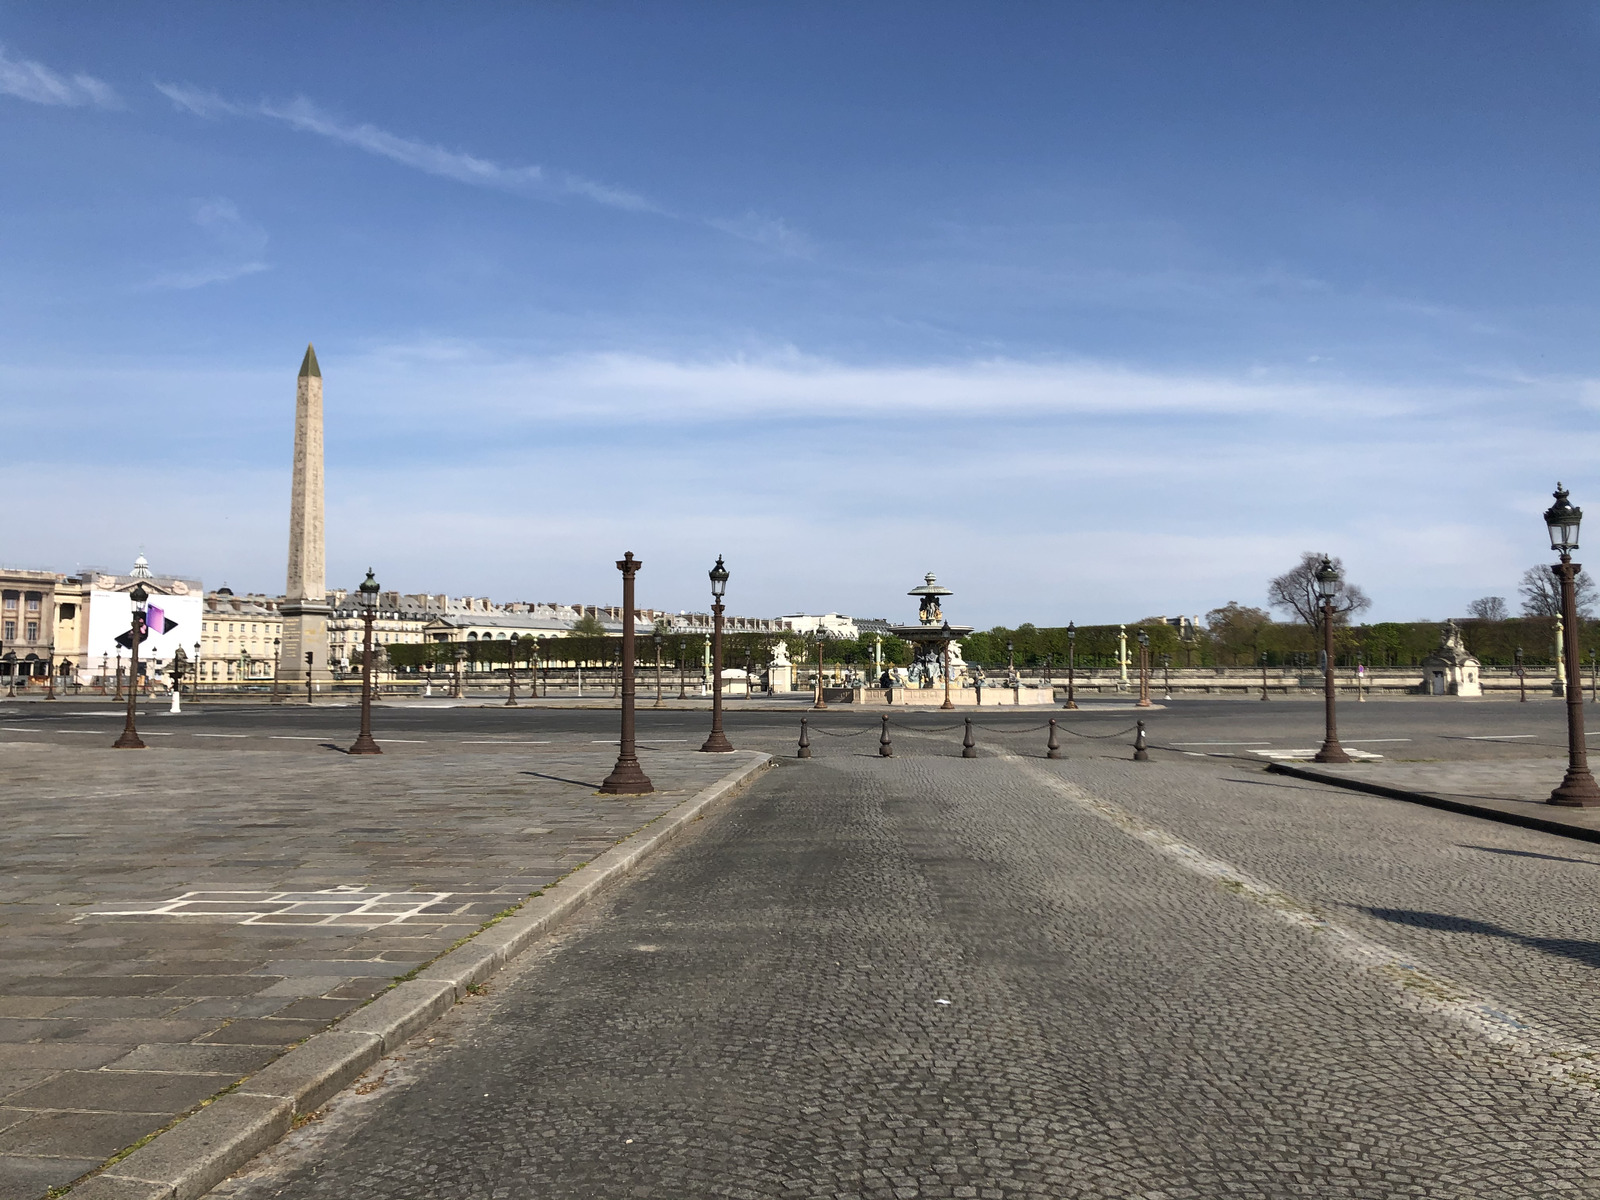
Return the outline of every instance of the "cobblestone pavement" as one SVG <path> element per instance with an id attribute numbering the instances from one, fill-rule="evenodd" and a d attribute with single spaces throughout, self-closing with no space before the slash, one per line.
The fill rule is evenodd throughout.
<path id="1" fill-rule="evenodd" d="M 1600 1134 L 1587 1039 L 1593 1036 L 1592 964 L 1529 942 L 1588 945 L 1583 924 L 1599 860 L 1559 839 L 1195 760 L 1162 763 L 841 753 L 784 764 L 479 999 L 459 1010 L 215 1195 L 233 1200 L 420 1200 L 425 1197 L 895 1197 L 1514 1197 L 1600 1194 Z M 1457 928 L 1464 919 L 1529 937 L 1507 937 Z M 1445 921 L 1394 916 L 1414 912 L 1453 914 Z"/>
<path id="2" fill-rule="evenodd" d="M 437 753 L 393 743 L 382 758 L 351 759 L 307 743 L 274 751 L 153 750 L 136 754 L 14 741 L 0 746 L 8 786 L 0 814 L 0 1200 L 34 1200 L 152 1132 L 338 1018 L 509 906 L 575 868 L 731 769 L 728 757 L 664 751 L 641 755 L 660 792 L 637 800 L 594 795 L 615 754 L 598 746 L 560 750 L 494 742 Z"/>

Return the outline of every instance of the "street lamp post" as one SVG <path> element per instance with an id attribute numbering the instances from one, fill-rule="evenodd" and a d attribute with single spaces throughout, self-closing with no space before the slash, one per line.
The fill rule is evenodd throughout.
<path id="1" fill-rule="evenodd" d="M 6 652 L 4 657 L 8 667 L 8 682 L 7 697 L 15 697 L 15 681 L 17 658 L 14 649 Z M 119 650 L 118 667 L 118 682 L 116 699 L 121 699 L 121 663 Z"/>
<path id="2" fill-rule="evenodd" d="M 1142 628 L 1137 631 L 1137 639 L 1139 647 L 1139 698 L 1135 707 L 1153 707 L 1149 692 L 1150 672 L 1150 643 L 1147 631 Z"/>
<path id="3" fill-rule="evenodd" d="M 1560 581 L 1564 627 L 1570 631 L 1563 646 L 1568 684 L 1566 692 L 1568 722 L 1569 764 L 1565 777 L 1552 793 L 1548 803 L 1570 807 L 1600 806 L 1600 789 L 1588 768 L 1581 689 L 1581 661 L 1577 634 L 1580 628 L 1576 597 L 1576 578 L 1582 567 L 1572 561 L 1571 552 L 1577 549 L 1582 510 L 1569 504 L 1567 491 L 1558 483 L 1552 507 L 1544 514 L 1552 549 L 1559 553 L 1560 562 L 1551 568 Z"/>
<path id="4" fill-rule="evenodd" d="M 1321 763 L 1347 763 L 1352 761 L 1338 742 L 1336 719 L 1336 684 L 1334 670 L 1333 603 L 1340 587 L 1341 575 L 1330 559 L 1325 557 L 1316 574 L 1317 586 L 1322 601 L 1324 636 L 1325 741 L 1312 760 Z"/>
<path id="5" fill-rule="evenodd" d="M 619 756 L 613 769 L 599 789 L 601 793 L 616 795 L 639 795 L 652 793 L 654 789 L 651 781 L 642 770 L 637 757 L 635 715 L 635 618 L 634 595 L 636 572 L 642 564 L 629 551 L 616 565 L 623 574 L 621 693 L 621 721 Z"/>
<path id="6" fill-rule="evenodd" d="M 1267 653 L 1263 650 L 1259 655 L 1260 666 L 1261 670 L 1261 690 L 1260 701 L 1268 701 Z"/>
<path id="7" fill-rule="evenodd" d="M 508 697 L 505 706 L 517 707 L 516 690 L 515 662 L 518 638 L 514 632 L 508 639 Z"/>
<path id="8" fill-rule="evenodd" d="M 47 693 L 44 699 L 52 701 L 56 699 L 54 679 L 55 677 L 53 651 L 53 642 L 47 647 Z"/>
<path id="9" fill-rule="evenodd" d="M 817 666 L 816 692 L 813 709 L 824 709 L 828 707 L 824 699 L 823 690 L 824 685 L 823 674 L 824 631 L 820 623 L 815 632 L 816 640 Z"/>
<path id="10" fill-rule="evenodd" d="M 952 710 L 954 706 L 951 696 L 951 684 L 950 657 L 949 650 L 952 638 L 952 632 L 948 622 L 944 620 L 941 632 L 943 636 L 942 645 L 944 698 L 940 710 Z"/>
<path id="11" fill-rule="evenodd" d="M 1076 633 L 1075 622 L 1069 622 L 1067 629 L 1067 636 L 1069 647 L 1069 661 L 1068 698 L 1063 707 L 1067 709 L 1078 709 L 1075 699 L 1075 647 Z"/>
<path id="12" fill-rule="evenodd" d="M 366 578 L 358 587 L 360 609 L 363 622 L 363 651 L 360 726 L 358 737 L 346 753 L 353 755 L 373 755 L 382 753 L 381 747 L 373 740 L 371 733 L 372 665 L 373 659 L 372 636 L 379 586 L 370 567 Z"/>
<path id="13" fill-rule="evenodd" d="M 281 703 L 279 692 L 279 679 L 281 659 L 281 638 L 275 638 L 273 642 L 274 650 L 274 659 L 271 704 L 277 704 Z"/>
<path id="14" fill-rule="evenodd" d="M 1171 701 L 1170 676 L 1171 654 L 1163 654 L 1161 657 L 1161 664 L 1163 668 L 1164 676 L 1164 701 Z"/>
<path id="15" fill-rule="evenodd" d="M 656 694 L 654 708 L 663 708 L 662 683 L 662 654 L 664 635 L 658 625 L 653 634 L 653 638 L 655 653 L 655 674 Z"/>
<path id="16" fill-rule="evenodd" d="M 143 636 L 145 617 L 145 604 L 148 599 L 148 593 L 141 583 L 136 583 L 130 594 L 132 612 L 130 620 L 131 669 L 124 729 L 112 748 L 146 748 L 136 731 L 136 716 L 137 688 L 134 682 L 137 676 L 139 660 L 139 646 Z"/>
<path id="17" fill-rule="evenodd" d="M 713 598 L 713 716 L 711 732 L 701 748 L 701 752 L 724 753 L 734 749 L 726 737 L 722 725 L 722 687 L 724 595 L 729 573 L 724 566 L 721 555 L 709 573 Z"/>
<path id="18" fill-rule="evenodd" d="M 1515 650 L 1514 659 L 1516 672 L 1519 679 L 1519 702 L 1526 702 L 1525 669 L 1523 659 L 1523 650 L 1519 645 Z"/>

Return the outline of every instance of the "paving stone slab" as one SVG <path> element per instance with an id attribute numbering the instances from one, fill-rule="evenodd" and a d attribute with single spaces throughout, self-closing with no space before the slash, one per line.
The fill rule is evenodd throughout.
<path id="1" fill-rule="evenodd" d="M 1527 759 L 1514 761 L 1484 762 L 1361 764 L 1273 763 L 1268 771 L 1529 828 L 1589 842 L 1600 842 L 1600 808 L 1568 808 L 1547 803 L 1552 790 L 1562 781 L 1566 768 L 1566 759 Z"/>
<path id="2" fill-rule="evenodd" d="M 0 1200 L 33 1200 L 103 1160 L 106 1131 L 115 1128 L 130 1145 L 340 1019 L 481 926 L 706 788 L 736 764 L 686 751 L 645 753 L 646 765 L 659 790 L 648 797 L 599 797 L 584 780 L 603 778 L 616 751 L 548 753 L 532 748 L 482 755 L 401 751 L 363 762 L 316 749 L 212 752 L 167 748 L 148 756 L 6 742 L 0 754 L 13 782 L 0 813 L 0 1067 L 19 1083 L 5 1103 L 43 1115 L 90 1111 L 120 1114 L 127 1122 L 86 1125 L 82 1147 L 70 1146 L 74 1122 L 61 1119 L 61 1153 L 44 1156 L 0 1143 Z M 386 1040 L 419 1028 L 437 1008 L 426 1005 L 385 1028 Z M 107 1196 L 150 1183 L 125 1174 L 96 1184 Z M 738 761 L 751 768 L 766 756 L 747 751 Z M 436 1004 L 455 1003 L 447 986 Z"/>

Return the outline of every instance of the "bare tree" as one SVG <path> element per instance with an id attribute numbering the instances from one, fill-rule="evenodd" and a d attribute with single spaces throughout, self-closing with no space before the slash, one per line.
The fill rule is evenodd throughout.
<path id="1" fill-rule="evenodd" d="M 1316 576 L 1324 557 L 1331 558 L 1333 565 L 1343 574 L 1341 559 L 1314 552 L 1304 552 L 1298 565 L 1268 583 L 1267 595 L 1271 607 L 1285 610 L 1320 634 L 1322 627 L 1322 603 Z M 1351 616 L 1370 607 L 1371 601 L 1359 587 L 1342 578 L 1332 603 L 1335 625 L 1347 624 Z"/>
<path id="2" fill-rule="evenodd" d="M 1522 597 L 1523 615 L 1538 617 L 1553 617 L 1561 615 L 1561 597 L 1559 581 L 1549 566 L 1539 565 L 1528 568 L 1522 576 L 1518 589 Z M 1579 617 L 1591 617 L 1600 595 L 1592 578 L 1587 571 L 1579 571 L 1576 580 L 1576 595 Z"/>
<path id="3" fill-rule="evenodd" d="M 1486 621 L 1503 621 L 1508 619 L 1509 613 L 1505 598 L 1496 596 L 1478 598 L 1469 604 L 1467 610 L 1469 617 Z"/>

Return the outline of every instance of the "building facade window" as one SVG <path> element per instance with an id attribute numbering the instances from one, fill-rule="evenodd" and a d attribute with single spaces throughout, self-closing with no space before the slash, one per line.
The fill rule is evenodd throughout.
<path id="1" fill-rule="evenodd" d="M 39 633 L 39 623 L 36 621 L 28 621 L 26 627 L 26 640 L 30 642 L 38 641 Z"/>
<path id="2" fill-rule="evenodd" d="M 3 627 L 3 635 L 5 640 L 10 641 L 16 639 L 16 634 L 17 624 L 15 620 L 5 620 Z"/>
<path id="3" fill-rule="evenodd" d="M 41 598 L 41 594 L 31 592 L 26 595 L 26 603 L 27 611 L 31 613 L 36 613 L 40 611 Z"/>

